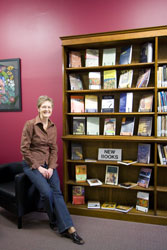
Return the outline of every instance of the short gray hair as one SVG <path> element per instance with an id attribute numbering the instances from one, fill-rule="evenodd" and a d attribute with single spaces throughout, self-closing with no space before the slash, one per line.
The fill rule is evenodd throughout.
<path id="1" fill-rule="evenodd" d="M 47 101 L 51 102 L 52 106 L 52 108 L 54 104 L 53 99 L 45 95 L 43 96 L 39 96 L 37 103 L 37 107 L 40 108 L 41 105 L 46 101 Z"/>

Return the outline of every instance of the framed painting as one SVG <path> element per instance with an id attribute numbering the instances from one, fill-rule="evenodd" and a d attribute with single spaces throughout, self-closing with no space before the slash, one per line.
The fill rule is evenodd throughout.
<path id="1" fill-rule="evenodd" d="M 21 111 L 22 107 L 21 98 L 21 77 L 20 64 L 20 60 L 21 59 L 18 58 L 14 59 L 7 59 L 1 60 L 0 58 L 0 111 Z"/>

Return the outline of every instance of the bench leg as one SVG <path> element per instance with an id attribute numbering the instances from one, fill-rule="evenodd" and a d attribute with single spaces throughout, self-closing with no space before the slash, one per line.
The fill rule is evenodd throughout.
<path id="1" fill-rule="evenodd" d="M 22 216 L 19 216 L 18 219 L 18 229 L 21 229 L 22 227 Z"/>

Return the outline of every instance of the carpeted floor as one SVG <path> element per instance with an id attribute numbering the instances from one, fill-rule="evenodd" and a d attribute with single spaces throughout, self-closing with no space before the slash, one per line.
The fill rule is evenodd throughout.
<path id="1" fill-rule="evenodd" d="M 84 239 L 86 243 L 82 246 L 77 245 L 68 239 L 60 237 L 58 233 L 51 231 L 48 225 L 48 219 L 46 214 L 42 213 L 33 213 L 25 216 L 24 219 L 23 229 L 17 229 L 16 222 L 16 218 L 0 207 L 0 249 L 3 250 L 71 250 L 79 249 L 86 250 L 156 250 L 167 250 L 167 227 L 163 226 L 147 224 L 104 219 L 72 215 L 73 220 L 78 232 Z"/>

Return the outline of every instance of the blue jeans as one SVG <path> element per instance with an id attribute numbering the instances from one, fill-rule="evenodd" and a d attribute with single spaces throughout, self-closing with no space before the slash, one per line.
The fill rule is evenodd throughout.
<path id="1" fill-rule="evenodd" d="M 23 162 L 23 169 L 25 174 L 27 175 L 30 180 L 38 190 L 44 203 L 44 206 L 49 218 L 50 222 L 51 223 L 55 224 L 56 222 L 59 232 L 60 233 L 73 226 L 73 223 L 71 217 L 64 201 L 64 199 L 62 193 L 60 189 L 60 183 L 57 171 L 56 169 L 53 170 L 53 174 L 51 178 L 49 179 L 44 178 L 44 176 L 36 169 L 31 169 L 28 164 L 24 161 Z M 42 166 L 46 168 L 47 168 L 47 165 Z"/>

